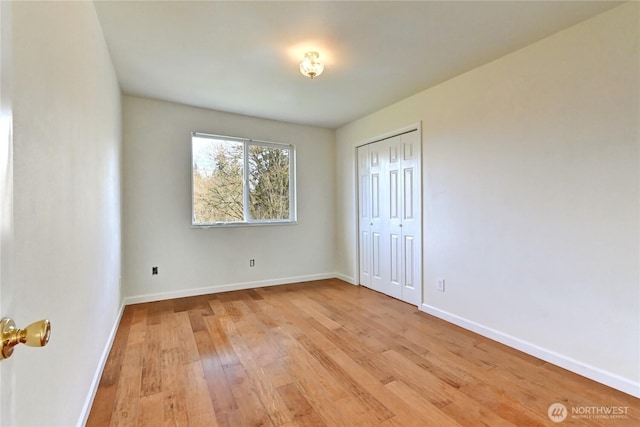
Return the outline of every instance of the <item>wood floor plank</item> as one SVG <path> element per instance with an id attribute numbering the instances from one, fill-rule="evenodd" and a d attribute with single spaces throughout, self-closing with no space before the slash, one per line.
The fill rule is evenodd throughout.
<path id="1" fill-rule="evenodd" d="M 284 331 L 295 340 L 299 337 L 305 336 L 312 340 L 319 347 L 324 350 L 329 350 L 335 347 L 335 344 L 333 343 L 312 327 L 312 325 L 317 323 L 314 319 L 305 313 L 296 309 L 287 301 L 272 300 L 271 303 L 277 307 L 282 316 L 278 318 L 282 326 L 275 328 L 274 333 L 278 334 L 280 331 Z M 280 338 L 284 340 L 287 338 Z"/>
<path id="2" fill-rule="evenodd" d="M 332 330 L 341 328 L 343 326 L 337 323 L 329 317 L 323 314 L 318 308 L 314 301 L 308 298 L 301 298 L 293 301 L 294 306 L 295 305 L 308 315 L 312 317 L 317 321 L 327 328 Z"/>
<path id="3" fill-rule="evenodd" d="M 187 311 L 182 311 L 184 312 L 175 313 L 174 318 L 174 328 L 172 332 L 174 336 L 174 340 L 177 344 L 175 348 L 178 350 L 181 363 L 186 364 L 199 360 L 199 357 L 196 343 L 194 337 L 190 319 Z"/>
<path id="4" fill-rule="evenodd" d="M 293 372 L 294 380 L 299 386 L 304 385 L 304 391 L 307 391 L 314 387 L 317 393 L 322 393 L 329 403 L 348 396 L 348 394 L 341 385 L 334 380 L 330 372 L 326 371 L 320 362 L 306 351 L 303 345 L 296 341 L 290 348 L 290 355 L 289 359 L 291 362 L 287 368 Z"/>
<path id="5" fill-rule="evenodd" d="M 316 346 L 307 337 L 299 337 L 298 340 L 309 354 L 316 359 L 325 370 L 331 374 L 336 382 L 342 386 L 367 413 L 372 415 L 371 424 L 377 424 L 395 415 L 385 407 L 383 403 L 370 394 L 356 379 L 351 376 L 349 372 L 343 369 L 340 365 L 335 363 L 324 351 Z"/>
<path id="6" fill-rule="evenodd" d="M 191 328 L 194 333 L 206 330 L 206 326 L 204 322 L 203 318 L 205 314 L 204 314 L 202 309 L 196 309 L 189 309 L 188 314 L 191 326 Z"/>
<path id="7" fill-rule="evenodd" d="M 114 338 L 114 342 L 111 349 L 101 378 L 100 385 L 105 387 L 118 383 L 123 358 L 127 348 L 128 336 L 134 309 L 131 307 L 125 307 L 121 320 Z"/>
<path id="8" fill-rule="evenodd" d="M 318 422 L 322 425 L 322 422 L 313 408 L 295 384 L 290 383 L 277 387 L 276 391 L 288 409 L 292 416 L 292 420 L 297 422 L 301 418 L 316 418 Z"/>
<path id="9" fill-rule="evenodd" d="M 232 321 L 231 320 L 219 300 L 211 300 L 210 304 L 214 309 L 217 315 L 204 318 L 207 326 L 207 330 L 216 349 L 217 354 L 223 367 L 227 367 L 236 365 L 240 363 L 235 352 L 233 351 L 227 335 L 225 332 L 225 325 Z"/>
<path id="10" fill-rule="evenodd" d="M 159 393 L 149 395 L 141 396 L 140 401 L 140 413 L 138 426 L 142 427 L 153 426 L 159 426 L 164 425 L 164 401 L 162 392 L 157 392 Z"/>
<path id="11" fill-rule="evenodd" d="M 161 338 L 161 325 L 154 325 L 146 326 L 146 339 L 143 343 L 144 347 L 142 367 L 141 390 L 141 396 L 146 396 L 162 392 L 162 377 L 161 373 L 162 361 Z"/>
<path id="12" fill-rule="evenodd" d="M 255 304 L 251 308 L 248 304 L 251 300 L 234 303 L 234 309 L 243 313 L 242 321 L 237 323 L 237 327 L 243 336 L 253 355 L 253 359 L 259 364 L 264 364 L 268 363 L 272 360 L 285 356 L 286 352 L 277 344 L 277 340 L 274 336 L 270 327 L 266 326 L 256 315 L 257 307 Z M 267 316 L 262 313 L 261 318 L 267 320 Z"/>
<path id="13" fill-rule="evenodd" d="M 372 349 L 365 344 L 353 338 L 351 334 L 342 328 L 334 330 L 330 330 L 325 328 L 316 329 L 333 343 L 335 347 L 339 348 L 349 355 L 353 359 L 363 366 L 374 376 L 381 382 L 388 382 L 394 379 L 390 373 L 383 367 L 378 358 L 378 354 Z"/>
<path id="14" fill-rule="evenodd" d="M 623 407 L 627 412 L 623 419 L 568 417 L 562 425 L 599 426 L 635 426 L 640 424 L 640 400 L 423 313 L 414 307 L 365 288 L 352 286 L 334 279 L 206 295 L 126 306 L 100 381 L 87 426 L 200 426 L 223 427 L 263 426 L 283 427 L 306 426 L 390 427 L 435 426 L 552 426 L 546 410 L 557 401 L 571 408 L 583 406 Z"/>
<path id="15" fill-rule="evenodd" d="M 116 397 L 110 424 L 112 426 L 125 426 L 138 424 L 140 401 L 140 392 L 143 344 L 141 343 L 129 344 L 129 340 L 126 349 L 122 364 L 122 371 L 120 375 L 116 392 Z"/>
<path id="16" fill-rule="evenodd" d="M 387 339 L 379 340 L 372 334 L 376 328 L 381 328 L 385 326 L 384 324 L 376 323 L 372 319 L 353 310 L 348 311 L 340 310 L 337 307 L 330 304 L 325 299 L 314 296 L 310 298 L 315 301 L 318 305 L 324 309 L 326 314 L 332 319 L 340 324 L 344 325 L 341 329 L 359 337 L 368 347 L 376 353 L 382 353 L 390 348 L 389 343 Z"/>
<path id="17" fill-rule="evenodd" d="M 134 307 L 129 306 L 124 309 L 107 361 L 100 380 L 99 386 L 94 399 L 94 404 L 87 421 L 87 426 L 105 426 L 110 424 L 116 399 L 116 393 L 120 376 L 122 364 L 127 347 L 128 337 L 130 327 L 133 317 Z"/>
<path id="18" fill-rule="evenodd" d="M 285 357 L 277 359 L 261 367 L 264 371 L 269 376 L 272 386 L 277 389 L 282 386 L 287 385 L 293 383 L 293 377 L 287 367 L 291 363 L 289 357 Z"/>
<path id="19" fill-rule="evenodd" d="M 236 365 L 224 369 L 231 385 L 231 390 L 236 400 L 242 421 L 241 425 L 252 426 L 274 426 L 266 409 L 251 386 L 248 374 L 242 365 Z"/>
<path id="20" fill-rule="evenodd" d="M 408 406 L 422 408 L 421 415 L 421 419 L 425 425 L 442 426 L 459 426 L 459 423 L 446 415 L 428 399 L 424 398 L 400 380 L 395 380 L 383 386 L 400 399 L 406 402 Z"/>
<path id="21" fill-rule="evenodd" d="M 189 427 L 220 427 L 214 413 L 212 412 L 205 412 L 189 418 Z"/>
<path id="22" fill-rule="evenodd" d="M 117 387 L 117 384 L 111 384 L 109 385 L 100 385 L 96 393 L 93 405 L 86 424 L 87 427 L 98 427 L 110 425 L 114 407 Z"/>
<path id="23" fill-rule="evenodd" d="M 195 337 L 199 352 L 201 366 L 203 370 L 203 374 L 207 384 L 209 395 L 215 414 L 219 415 L 230 413 L 238 409 L 235 399 L 231 391 L 231 387 L 227 381 L 220 356 L 218 354 L 209 334 L 204 332 L 196 332 Z M 226 419 L 226 416 L 222 418 Z"/>
<path id="24" fill-rule="evenodd" d="M 288 367 L 295 379 L 295 384 L 325 424 L 329 426 L 347 426 L 350 424 L 335 409 L 335 401 L 347 396 L 346 392 L 331 382 L 330 377 L 301 347 L 293 346 L 291 349 L 291 363 Z"/>
<path id="25" fill-rule="evenodd" d="M 166 425 L 184 426 L 188 425 L 188 418 L 186 402 L 186 389 L 189 385 L 185 383 L 186 372 L 185 365 L 181 363 L 181 354 L 179 350 L 175 348 L 171 348 L 162 351 L 162 371 L 164 420 Z"/>
<path id="26" fill-rule="evenodd" d="M 365 368 L 361 366 L 340 349 L 336 349 L 327 354 L 346 371 L 348 371 L 353 377 L 358 379 L 359 383 L 370 393 L 385 404 L 394 415 L 392 418 L 399 414 L 408 414 L 410 419 L 419 420 L 429 419 L 431 413 L 439 410 L 429 403 L 418 405 L 414 405 L 398 394 L 392 393 L 384 386 L 397 380 L 390 381 L 383 384 L 370 374 Z M 453 420 L 443 415 L 439 421 L 449 424 L 456 424 Z"/>
<path id="27" fill-rule="evenodd" d="M 254 299 L 243 301 L 250 309 L 257 320 L 262 323 L 265 327 L 270 328 L 275 328 L 280 324 L 273 317 L 279 317 L 279 313 L 277 312 L 272 304 L 268 302 L 261 295 L 260 299 Z M 259 295 L 258 291 L 254 292 Z"/>
<path id="28" fill-rule="evenodd" d="M 186 410 L 189 422 L 189 425 L 198 425 L 206 422 L 209 427 L 218 427 L 215 417 L 215 412 L 212 403 L 202 365 L 199 360 L 185 365 L 185 376 L 184 380 L 185 386 L 185 398 Z"/>
<path id="29" fill-rule="evenodd" d="M 228 323 L 225 331 L 229 337 L 229 341 L 246 373 L 252 391 L 266 410 L 273 424 L 277 426 L 292 420 L 292 415 L 285 404 L 276 392 L 270 378 L 262 368 L 258 364 L 256 360 L 260 357 L 261 353 L 257 352 L 256 347 L 260 347 L 260 344 L 256 344 L 256 340 L 251 339 L 257 333 L 255 328 L 250 327 L 245 321 L 243 329 L 237 329 L 234 324 Z M 252 342 L 254 347 L 250 348 Z"/>

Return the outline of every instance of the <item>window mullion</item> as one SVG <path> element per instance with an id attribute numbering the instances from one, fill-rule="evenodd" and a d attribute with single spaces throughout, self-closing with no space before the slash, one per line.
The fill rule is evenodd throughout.
<path id="1" fill-rule="evenodd" d="M 296 206 L 295 196 L 296 192 L 295 185 L 296 181 L 295 176 L 295 163 L 296 165 L 295 153 L 293 149 L 290 149 L 289 154 L 289 216 L 288 220 L 292 221 L 296 220 L 297 213 L 295 212 Z"/>
<path id="2" fill-rule="evenodd" d="M 243 146 L 243 200 L 244 220 L 247 222 L 251 222 L 250 216 L 249 201 L 249 141 L 244 141 Z"/>

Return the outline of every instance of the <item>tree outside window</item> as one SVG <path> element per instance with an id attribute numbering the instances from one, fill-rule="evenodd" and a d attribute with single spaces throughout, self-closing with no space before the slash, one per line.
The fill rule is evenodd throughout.
<path id="1" fill-rule="evenodd" d="M 193 190 L 192 225 L 217 225 L 252 223 L 293 222 L 295 209 L 292 179 L 294 157 L 294 146 L 233 138 L 199 134 L 192 134 L 192 168 Z"/>

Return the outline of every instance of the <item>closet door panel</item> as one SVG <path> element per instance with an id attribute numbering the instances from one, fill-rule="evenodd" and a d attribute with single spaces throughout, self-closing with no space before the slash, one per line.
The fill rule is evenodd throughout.
<path id="1" fill-rule="evenodd" d="M 419 133 L 417 131 L 402 135 L 401 139 L 402 153 L 402 213 L 403 259 L 402 300 L 418 306 L 422 303 L 422 262 L 421 257 L 422 227 L 420 178 L 421 174 L 421 150 Z"/>
<path id="2" fill-rule="evenodd" d="M 385 287 L 385 293 L 398 299 L 402 299 L 403 264 L 402 231 L 402 208 L 403 204 L 402 171 L 402 150 L 401 137 L 397 136 L 386 140 L 388 156 L 386 183 L 389 189 L 385 207 L 388 219 L 389 232 L 387 240 L 390 248 L 390 256 L 388 260 L 390 272 L 388 281 Z"/>
<path id="3" fill-rule="evenodd" d="M 371 287 L 379 292 L 388 293 L 390 270 L 389 262 L 390 252 L 390 247 L 388 239 L 389 231 L 389 220 L 388 207 L 389 189 L 386 177 L 388 170 L 388 144 L 383 141 L 378 143 L 370 144 L 369 149 L 370 193 L 371 206 L 370 211 L 370 228 L 372 244 L 371 271 Z"/>
<path id="4" fill-rule="evenodd" d="M 403 271 L 402 273 L 403 265 L 402 258 L 403 254 L 402 241 L 402 235 L 395 233 L 390 233 L 389 237 L 390 247 L 390 256 L 389 260 L 390 270 L 390 275 L 388 284 L 387 284 L 385 293 L 395 298 L 402 299 L 402 281 Z"/>
<path id="5" fill-rule="evenodd" d="M 370 213 L 371 203 L 370 196 L 371 192 L 370 185 L 369 156 L 369 146 L 365 146 L 357 148 L 358 164 L 358 209 L 359 213 L 358 217 L 359 243 L 359 284 L 369 287 L 371 287 L 371 257 L 370 218 Z"/>

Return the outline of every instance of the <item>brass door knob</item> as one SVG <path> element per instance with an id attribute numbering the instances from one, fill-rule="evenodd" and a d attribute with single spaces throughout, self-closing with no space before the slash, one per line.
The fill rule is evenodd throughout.
<path id="1" fill-rule="evenodd" d="M 40 347 L 45 346 L 48 342 L 50 337 L 51 327 L 50 322 L 46 319 L 35 322 L 23 329 L 16 328 L 15 323 L 12 319 L 4 318 L 0 322 L 0 332 L 1 336 L 0 349 L 0 359 L 5 359 L 11 356 L 13 352 L 13 348 L 20 343 L 33 347 Z"/>

